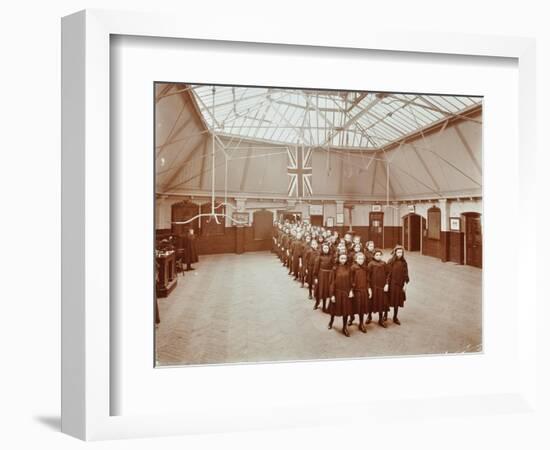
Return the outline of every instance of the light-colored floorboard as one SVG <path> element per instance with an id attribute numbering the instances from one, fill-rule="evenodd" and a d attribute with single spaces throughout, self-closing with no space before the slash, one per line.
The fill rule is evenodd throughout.
<path id="1" fill-rule="evenodd" d="M 157 365 L 179 365 L 363 357 L 475 352 L 481 350 L 482 303 L 481 298 L 481 269 L 449 263 L 415 253 L 407 253 L 411 282 L 408 287 L 406 304 L 399 314 L 402 325 L 398 326 L 389 320 L 387 329 L 380 328 L 375 321 L 369 325 L 367 334 L 361 333 L 356 326 L 350 327 L 351 337 L 347 338 L 341 332 L 341 318 L 336 318 L 334 330 L 327 330 L 328 316 L 319 310 L 313 311 L 313 301 L 307 299 L 307 288 L 302 289 L 288 275 L 275 256 L 268 252 L 256 252 L 239 255 L 233 254 L 201 256 L 195 270 L 179 276 L 177 288 L 166 298 L 158 299 L 161 321 L 156 331 Z"/>

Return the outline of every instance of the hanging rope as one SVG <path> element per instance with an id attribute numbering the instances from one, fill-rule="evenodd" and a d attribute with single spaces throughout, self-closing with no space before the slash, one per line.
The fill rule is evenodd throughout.
<path id="1" fill-rule="evenodd" d="M 212 150 L 211 157 L 212 161 L 211 178 L 211 213 L 200 213 L 189 219 L 184 221 L 174 221 L 171 223 L 178 225 L 186 225 L 202 217 L 208 217 L 215 220 L 216 224 L 220 224 L 219 218 L 227 218 L 234 223 L 244 225 L 248 222 L 236 220 L 231 216 L 224 213 L 216 213 L 216 209 L 222 206 L 234 206 L 228 204 L 227 197 L 228 156 L 224 150 L 225 158 L 225 179 L 224 202 L 216 206 L 215 203 L 215 190 L 216 160 L 215 162 L 216 154 L 216 139 L 215 116 L 215 97 L 216 89 L 214 85 L 212 88 L 212 116 L 213 120 L 212 131 Z"/>

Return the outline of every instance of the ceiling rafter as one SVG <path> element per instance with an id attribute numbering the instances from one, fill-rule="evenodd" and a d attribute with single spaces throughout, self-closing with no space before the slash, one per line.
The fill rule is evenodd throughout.
<path id="1" fill-rule="evenodd" d="M 319 145 L 321 146 L 330 143 L 335 136 L 344 131 L 350 126 L 360 119 L 364 115 L 368 113 L 372 108 L 382 100 L 382 96 L 378 96 L 362 109 L 343 124 L 343 126 L 336 129 L 326 138 L 324 142 Z"/>

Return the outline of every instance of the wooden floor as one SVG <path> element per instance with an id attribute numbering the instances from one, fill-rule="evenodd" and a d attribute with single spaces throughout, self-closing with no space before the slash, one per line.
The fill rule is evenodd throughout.
<path id="1" fill-rule="evenodd" d="M 298 283 L 291 279 L 276 257 L 268 252 L 201 256 L 195 270 L 179 276 L 177 288 L 166 298 L 159 299 L 160 323 L 156 332 L 157 365 L 179 365 L 363 357 L 474 352 L 481 351 L 482 302 L 481 297 L 481 269 L 449 263 L 415 253 L 407 252 L 411 282 L 408 287 L 406 304 L 399 314 L 402 325 L 398 326 L 388 319 L 388 329 L 381 328 L 374 320 L 369 326 L 367 334 L 361 333 L 356 326 L 350 327 L 351 337 L 345 337 L 341 332 L 341 318 L 337 318 L 333 330 L 327 330 L 329 317 L 319 310 L 313 311 L 313 301 L 307 298 L 307 288 L 301 289 Z"/>

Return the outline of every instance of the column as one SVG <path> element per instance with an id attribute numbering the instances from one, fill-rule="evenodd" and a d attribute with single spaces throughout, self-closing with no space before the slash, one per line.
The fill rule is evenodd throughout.
<path id="1" fill-rule="evenodd" d="M 335 224 L 339 232 L 342 233 L 344 230 L 344 201 L 337 200 L 336 203 L 336 213 Z M 341 221 L 338 220 L 340 217 Z"/>
<path id="2" fill-rule="evenodd" d="M 450 209 L 449 202 L 445 199 L 439 199 L 439 206 L 441 213 L 441 224 L 440 245 L 440 249 L 441 261 L 446 262 L 450 260 L 450 244 L 449 221 L 449 215 Z"/>
<path id="3" fill-rule="evenodd" d="M 245 245 L 245 227 L 242 225 L 235 225 L 235 253 L 240 254 L 244 253 Z M 246 198 L 236 198 L 236 211 L 240 213 L 246 213 Z"/>

